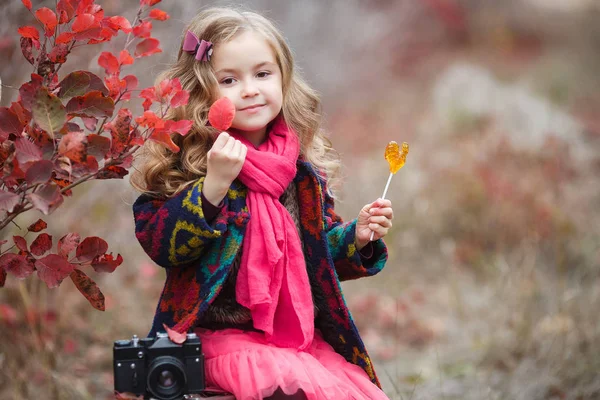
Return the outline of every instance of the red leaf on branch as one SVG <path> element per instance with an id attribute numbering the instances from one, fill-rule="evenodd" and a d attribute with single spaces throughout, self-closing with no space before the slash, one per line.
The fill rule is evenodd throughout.
<path id="1" fill-rule="evenodd" d="M 124 80 L 126 84 L 125 90 L 126 88 L 126 93 L 123 93 L 121 97 L 122 100 L 130 100 L 132 91 L 137 89 L 138 84 L 138 80 L 136 76 L 132 75 L 128 75 L 123 78 L 123 82 Z"/>
<path id="2" fill-rule="evenodd" d="M 47 183 L 50 179 L 52 175 L 53 167 L 53 163 L 48 160 L 41 160 L 31 164 L 27 170 L 25 174 L 25 178 L 28 184 L 31 185 Z"/>
<path id="3" fill-rule="evenodd" d="M 84 123 L 85 128 L 92 132 L 96 131 L 96 130 L 98 119 L 93 117 L 81 117 Z"/>
<path id="4" fill-rule="evenodd" d="M 109 91 L 109 95 L 113 100 L 117 101 L 121 94 L 125 92 L 127 84 L 124 80 L 119 79 L 118 75 L 110 75 L 105 78 L 105 83 Z"/>
<path id="5" fill-rule="evenodd" d="M 34 193 L 31 193 L 26 196 L 29 201 L 33 204 L 35 208 L 39 210 L 46 215 L 48 215 L 54 211 L 57 207 L 61 205 L 64 200 L 61 194 L 59 189 L 56 185 L 52 184 L 47 184 L 42 186 L 39 190 Z"/>
<path id="6" fill-rule="evenodd" d="M 31 253 L 36 256 L 41 256 L 52 248 L 52 236 L 46 233 L 40 233 L 36 238 L 31 245 Z"/>
<path id="7" fill-rule="evenodd" d="M 41 149 L 29 140 L 25 138 L 20 137 L 15 140 L 15 154 L 19 164 L 23 165 L 27 163 L 41 160 L 43 155 Z"/>
<path id="8" fill-rule="evenodd" d="M 78 96 L 82 96 L 91 91 L 98 91 L 107 96 L 109 92 L 100 78 L 96 75 L 88 71 L 74 71 L 66 76 L 59 84 L 60 88 L 58 95 L 62 99 Z"/>
<path id="9" fill-rule="evenodd" d="M 151 32 L 153 27 L 151 22 L 149 21 L 145 21 L 141 23 L 133 28 L 132 33 L 133 31 L 134 36 L 141 38 L 148 38 L 151 36 Z"/>
<path id="10" fill-rule="evenodd" d="M 58 23 L 58 20 L 56 15 L 53 11 L 46 7 L 43 7 L 35 11 L 35 15 L 40 22 L 44 25 L 45 29 L 45 37 L 49 37 L 54 35 L 55 29 Z"/>
<path id="11" fill-rule="evenodd" d="M 12 253 L 4 253 L 0 258 L 0 269 L 3 269 L 7 272 L 9 272 L 14 275 L 18 279 L 24 279 L 33 273 L 34 267 L 30 261 L 23 255 Z"/>
<path id="12" fill-rule="evenodd" d="M 7 274 L 5 270 L 1 268 L 0 269 L 0 288 L 4 287 L 5 285 Z"/>
<path id="13" fill-rule="evenodd" d="M 175 94 L 171 100 L 170 104 L 172 108 L 175 108 L 187 104 L 189 100 L 189 91 L 184 90 L 180 90 Z"/>
<path id="14" fill-rule="evenodd" d="M 65 258 L 68 258 L 68 256 L 72 251 L 76 249 L 80 242 L 80 235 L 76 233 L 69 233 L 58 240 L 57 249 L 59 255 Z"/>
<path id="15" fill-rule="evenodd" d="M 41 219 L 38 219 L 35 223 L 31 224 L 27 229 L 29 232 L 33 232 L 36 233 L 41 231 L 47 228 L 47 223 Z"/>
<path id="16" fill-rule="evenodd" d="M 107 252 L 108 248 L 108 244 L 102 239 L 98 237 L 88 237 L 83 240 L 77 247 L 76 253 L 76 257 L 80 262 L 84 263 L 93 261 L 97 257 L 103 255 Z"/>
<path id="17" fill-rule="evenodd" d="M 15 235 L 14 237 L 13 235 L 13 240 L 15 244 L 15 245 L 20 251 L 24 252 L 28 252 L 28 246 L 26 240 L 21 236 Z"/>
<path id="18" fill-rule="evenodd" d="M 74 162 L 85 162 L 87 159 L 87 142 L 86 135 L 82 132 L 71 132 L 66 135 L 62 137 L 58 147 L 58 152 L 61 156 L 65 156 Z"/>
<path id="19" fill-rule="evenodd" d="M 19 92 L 23 106 L 28 109 L 32 108 L 34 98 L 39 89 L 42 87 L 43 77 L 37 74 L 31 74 L 31 81 L 24 84 L 20 87 Z"/>
<path id="20" fill-rule="evenodd" d="M 101 26 L 99 22 L 95 19 L 94 15 L 85 13 L 77 15 L 72 25 L 71 29 L 75 34 L 75 38 L 78 40 L 88 39 L 96 37 L 101 31 Z"/>
<path id="21" fill-rule="evenodd" d="M 163 322 L 163 327 L 164 327 L 171 341 L 178 344 L 182 344 L 186 341 L 187 337 L 187 333 L 180 333 L 170 328 L 165 324 Z"/>
<path id="22" fill-rule="evenodd" d="M 19 137 L 23 129 L 24 125 L 16 114 L 9 109 L 5 107 L 0 107 L 0 137 L 4 137 L 4 141 L 8 135 L 12 134 Z"/>
<path id="23" fill-rule="evenodd" d="M 152 9 L 149 14 L 149 17 L 156 20 L 164 21 L 170 18 L 170 16 L 165 11 L 158 9 Z"/>
<path id="24" fill-rule="evenodd" d="M 113 16 L 108 18 L 107 19 L 107 20 L 115 30 L 119 29 L 123 31 L 124 33 L 128 33 L 132 32 L 132 29 L 131 24 L 128 19 L 122 16 Z"/>
<path id="25" fill-rule="evenodd" d="M 99 57 L 98 61 L 98 65 L 103 68 L 104 68 L 107 75 L 119 75 L 120 69 L 119 60 L 112 53 L 108 52 L 102 52 Z"/>
<path id="26" fill-rule="evenodd" d="M 140 5 L 146 5 L 150 6 L 150 7 L 155 5 L 161 2 L 161 0 L 140 0 Z"/>
<path id="27" fill-rule="evenodd" d="M 126 168 L 114 165 L 110 165 L 112 166 L 105 167 L 100 171 L 96 177 L 96 179 L 102 180 L 103 179 L 121 179 L 129 173 Z"/>
<path id="28" fill-rule="evenodd" d="M 68 0 L 59 0 L 57 7 L 57 12 L 60 16 L 59 21 L 60 24 L 64 24 L 69 22 L 75 15 L 76 11 L 74 5 L 74 1 Z"/>
<path id="29" fill-rule="evenodd" d="M 24 4 L 27 9 L 31 11 L 32 9 L 32 5 L 31 0 L 22 0 L 23 5 Z"/>
<path id="30" fill-rule="evenodd" d="M 49 60 L 55 63 L 57 63 L 61 64 L 65 63 L 67 59 L 67 55 L 69 54 L 68 46 L 65 44 L 61 43 L 56 45 L 48 55 Z"/>
<path id="31" fill-rule="evenodd" d="M 89 155 L 84 162 L 74 162 L 72 166 L 72 173 L 74 178 L 79 178 L 85 175 L 91 174 L 95 174 L 98 170 L 98 162 L 95 157 Z"/>
<path id="32" fill-rule="evenodd" d="M 47 284 L 47 286 L 51 289 L 59 286 L 63 279 L 70 275 L 70 274 L 74 269 L 74 265 L 70 263 L 62 257 L 56 254 L 50 254 L 36 261 L 35 264 L 35 268 L 37 269 L 38 277 Z"/>
<path id="33" fill-rule="evenodd" d="M 156 53 L 163 52 L 158 47 L 160 43 L 157 39 L 152 38 L 148 38 L 137 44 L 135 52 L 135 57 L 139 58 L 148 56 Z"/>
<path id="34" fill-rule="evenodd" d="M 122 65 L 129 65 L 134 63 L 134 59 L 133 58 L 127 50 L 123 50 L 120 52 L 119 59 L 119 64 Z"/>
<path id="35" fill-rule="evenodd" d="M 10 111 L 14 113 L 18 118 L 20 122 L 23 126 L 27 125 L 30 121 L 32 116 L 31 117 L 31 112 L 28 110 L 24 109 L 20 101 L 16 101 L 18 102 L 12 102 L 10 107 Z"/>
<path id="36" fill-rule="evenodd" d="M 21 50 L 23 55 L 29 63 L 33 65 L 35 63 L 35 59 L 33 55 L 33 40 L 30 38 L 21 37 L 23 38 L 20 38 L 20 44 Z"/>
<path id="37" fill-rule="evenodd" d="M 45 88 L 43 87 L 34 95 L 32 112 L 34 120 L 40 128 L 47 132 L 52 137 L 56 137 L 58 132 L 62 129 L 66 122 L 66 111 L 61 101 L 58 97 L 51 93 Z"/>
<path id="38" fill-rule="evenodd" d="M 18 32 L 22 37 L 29 38 L 37 40 L 39 40 L 40 36 L 39 32 L 36 27 L 30 26 L 23 26 L 18 28 Z"/>
<path id="39" fill-rule="evenodd" d="M 111 151 L 111 157 L 116 157 L 124 151 L 127 146 L 130 136 L 132 115 L 128 109 L 121 109 L 113 122 L 106 124 L 111 133 L 112 140 Z"/>
<path id="40" fill-rule="evenodd" d="M 136 118 L 136 122 L 141 126 L 149 128 L 162 129 L 164 126 L 164 120 L 156 115 L 153 111 L 145 111 L 143 116 Z"/>
<path id="41" fill-rule="evenodd" d="M 56 42 L 58 44 L 67 44 L 71 42 L 75 37 L 75 34 L 71 32 L 63 32 L 57 37 Z"/>
<path id="42" fill-rule="evenodd" d="M 112 98 L 104 96 L 102 92 L 98 91 L 92 91 L 82 96 L 73 97 L 68 103 L 66 108 L 68 113 L 74 116 L 95 117 L 111 117 L 114 111 L 115 104 Z"/>
<path id="43" fill-rule="evenodd" d="M 181 120 L 177 121 L 169 120 L 165 122 L 165 130 L 171 133 L 177 133 L 181 135 L 181 136 L 185 136 L 189 131 L 193 125 L 194 121 L 190 120 Z"/>
<path id="44" fill-rule="evenodd" d="M 77 288 L 90 303 L 93 307 L 101 311 L 105 311 L 105 298 L 95 282 L 82 271 L 78 269 L 74 269 L 70 274 L 71 279 Z"/>
<path id="45" fill-rule="evenodd" d="M 88 134 L 87 137 L 88 143 L 88 147 L 87 151 L 89 155 L 96 157 L 96 159 L 101 160 L 104 158 L 110 149 L 111 145 L 111 142 L 109 138 L 95 134 Z"/>
<path id="46" fill-rule="evenodd" d="M 170 150 L 175 153 L 179 152 L 180 148 L 173 142 L 171 137 L 169 133 L 162 129 L 159 130 L 155 129 L 150 136 L 149 139 L 154 141 L 166 147 Z"/>
<path id="47" fill-rule="evenodd" d="M 122 264 L 123 260 L 122 255 L 118 254 L 116 259 L 114 259 L 111 252 L 111 254 L 107 254 L 97 257 L 93 260 L 91 265 L 96 272 L 101 272 L 112 273 L 118 266 Z"/>

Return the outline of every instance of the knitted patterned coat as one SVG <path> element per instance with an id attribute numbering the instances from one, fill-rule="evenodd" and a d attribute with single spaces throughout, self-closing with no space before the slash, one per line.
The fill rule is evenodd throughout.
<path id="1" fill-rule="evenodd" d="M 224 205 L 210 226 L 204 218 L 200 195 L 205 178 L 201 178 L 192 186 L 170 199 L 159 200 L 143 193 L 133 205 L 137 239 L 154 262 L 166 269 L 166 282 L 158 303 L 150 336 L 164 330 L 163 323 L 181 333 L 193 328 L 222 288 L 243 241 L 246 226 L 250 217 L 246 203 L 247 188 L 237 180 L 233 182 L 224 200 Z M 316 328 L 320 329 L 325 340 L 348 361 L 362 367 L 375 385 L 380 385 L 367 352 L 343 297 L 340 281 L 374 275 L 382 269 L 387 259 L 387 248 L 381 239 L 373 243 L 374 255 L 363 262 L 354 244 L 356 220 L 344 223 L 335 213 L 333 199 L 328 195 L 324 181 L 316 174 L 311 164 L 300 159 L 297 163 L 298 170 L 294 180 L 297 190 L 304 251 L 311 288 L 319 313 L 315 321 Z"/>

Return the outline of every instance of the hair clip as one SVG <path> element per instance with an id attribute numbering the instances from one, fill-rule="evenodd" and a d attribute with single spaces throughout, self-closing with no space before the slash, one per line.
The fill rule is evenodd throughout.
<path id="1" fill-rule="evenodd" d="M 188 30 L 185 37 L 183 45 L 183 50 L 193 55 L 195 55 L 195 59 L 201 61 L 209 61 L 212 54 L 213 49 L 212 48 L 213 46 L 211 42 L 203 40 L 199 40 L 197 36 Z"/>

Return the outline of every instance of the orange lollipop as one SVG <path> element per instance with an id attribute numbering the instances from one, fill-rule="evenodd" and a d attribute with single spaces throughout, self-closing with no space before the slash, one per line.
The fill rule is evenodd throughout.
<path id="1" fill-rule="evenodd" d="M 384 155 L 389 164 L 390 174 L 382 196 L 381 198 L 384 199 L 386 195 L 388 189 L 393 175 L 396 173 L 404 166 L 409 149 L 408 143 L 404 142 L 402 144 L 402 148 L 400 151 L 400 147 L 396 141 L 390 141 L 386 147 Z M 372 241 L 374 236 L 374 230 L 371 234 L 370 240 Z"/>

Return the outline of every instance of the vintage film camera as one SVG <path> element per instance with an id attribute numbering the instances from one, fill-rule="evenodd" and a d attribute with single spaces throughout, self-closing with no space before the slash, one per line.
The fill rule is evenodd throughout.
<path id="1" fill-rule="evenodd" d="M 156 337 L 151 337 L 140 339 L 135 335 L 129 340 L 119 340 L 114 342 L 113 352 L 114 380 L 114 388 L 116 392 L 143 395 L 144 399 L 171 400 L 182 399 L 185 395 L 201 393 L 205 387 L 204 374 L 204 358 L 200 340 L 195 333 L 188 333 L 186 341 L 180 345 L 171 341 L 166 333 L 157 333 Z"/>

